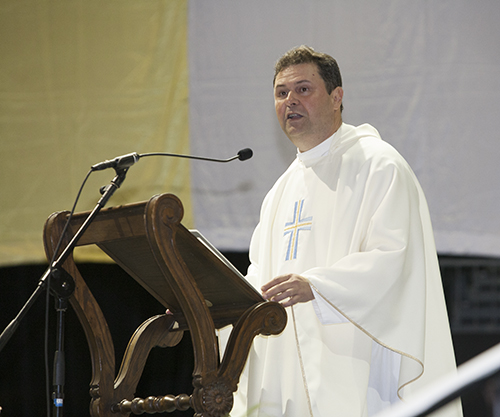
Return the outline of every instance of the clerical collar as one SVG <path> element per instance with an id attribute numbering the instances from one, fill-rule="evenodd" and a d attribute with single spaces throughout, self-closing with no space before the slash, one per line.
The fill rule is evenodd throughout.
<path id="1" fill-rule="evenodd" d="M 305 163 L 307 163 L 317 159 L 327 154 L 329 151 L 335 132 L 333 135 L 319 144 L 313 148 L 304 152 L 300 152 L 297 148 L 297 155 L 298 159 Z"/>

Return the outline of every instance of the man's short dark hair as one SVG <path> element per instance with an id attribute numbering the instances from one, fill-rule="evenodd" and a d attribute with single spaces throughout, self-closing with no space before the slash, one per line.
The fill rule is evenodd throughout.
<path id="1" fill-rule="evenodd" d="M 325 83 L 327 93 L 330 94 L 336 87 L 342 87 L 342 80 L 340 70 L 336 60 L 328 54 L 316 52 L 314 49 L 308 46 L 303 45 L 294 48 L 285 53 L 277 62 L 275 66 L 275 70 L 273 82 L 273 87 L 279 73 L 285 69 L 291 66 L 307 63 L 312 63 L 316 65 L 319 73 Z"/>

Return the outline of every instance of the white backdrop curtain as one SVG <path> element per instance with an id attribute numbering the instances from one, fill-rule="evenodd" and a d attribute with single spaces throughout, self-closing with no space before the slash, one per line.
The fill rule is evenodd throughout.
<path id="1" fill-rule="evenodd" d="M 379 130 L 383 138 L 397 148 L 413 167 L 426 193 L 433 221 L 438 251 L 442 254 L 500 256 L 500 216 L 498 206 L 500 199 L 500 135 L 497 125 L 500 109 L 500 3 L 496 0 L 423 0 L 413 1 L 383 0 L 375 2 L 360 0 L 320 1 L 256 0 L 249 2 L 190 0 L 189 7 L 190 123 L 192 151 L 199 154 L 229 155 L 246 146 L 252 147 L 256 155 L 250 161 L 223 167 L 193 164 L 194 216 L 197 226 L 218 245 L 227 248 L 245 249 L 258 216 L 261 200 L 279 174 L 283 172 L 296 152 L 280 129 L 274 115 L 272 88 L 273 66 L 278 57 L 292 47 L 305 43 L 338 59 L 344 82 L 344 121 L 353 124 L 371 123 Z"/>

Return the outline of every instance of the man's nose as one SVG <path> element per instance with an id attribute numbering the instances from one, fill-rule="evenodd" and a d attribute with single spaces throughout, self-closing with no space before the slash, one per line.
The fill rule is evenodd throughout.
<path id="1" fill-rule="evenodd" d="M 286 104 L 289 106 L 293 106 L 297 104 L 298 100 L 296 96 L 292 90 L 290 91 L 289 91 L 287 96 L 286 99 Z"/>

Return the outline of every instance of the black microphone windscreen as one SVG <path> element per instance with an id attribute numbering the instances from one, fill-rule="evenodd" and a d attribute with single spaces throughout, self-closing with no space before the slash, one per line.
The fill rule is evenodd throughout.
<path id="1" fill-rule="evenodd" d="M 238 159 L 242 161 L 250 159 L 253 155 L 253 151 L 249 148 L 245 148 L 245 149 L 240 150 L 237 155 L 238 155 Z"/>

